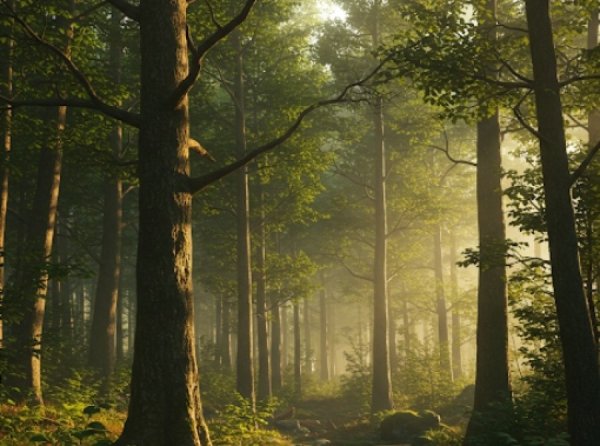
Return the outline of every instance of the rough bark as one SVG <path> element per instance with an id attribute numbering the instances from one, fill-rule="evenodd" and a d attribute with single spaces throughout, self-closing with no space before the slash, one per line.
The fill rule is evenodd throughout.
<path id="1" fill-rule="evenodd" d="M 567 395 L 568 428 L 572 444 L 584 446 L 596 444 L 600 434 L 600 382 L 596 349 L 589 313 L 584 294 L 578 254 L 578 248 L 573 209 L 570 194 L 570 177 L 559 85 L 557 75 L 556 58 L 548 0 L 526 0 L 526 12 L 534 79 L 534 88 L 545 198 L 545 212 L 548 234 L 554 291 L 564 361 Z"/>
<path id="2" fill-rule="evenodd" d="M 192 272 L 191 195 L 183 186 L 182 179 L 189 175 L 189 121 L 187 95 L 173 105 L 172 96 L 188 76 L 188 45 L 186 37 L 186 0 L 144 0 L 139 5 L 141 62 L 141 88 L 138 174 L 140 179 L 139 196 L 139 231 L 137 265 L 137 299 L 135 345 L 128 416 L 123 432 L 115 445 L 162 446 L 205 446 L 211 443 L 202 412 L 195 348 Z"/>
<path id="3" fill-rule="evenodd" d="M 440 369 L 443 376 L 447 379 L 452 380 L 452 371 L 450 359 L 449 339 L 447 315 L 448 314 L 444 286 L 442 256 L 442 229 L 440 224 L 436 225 L 433 237 L 434 257 L 434 266 L 436 301 L 436 308 L 438 327 L 437 326 L 440 361 Z"/>

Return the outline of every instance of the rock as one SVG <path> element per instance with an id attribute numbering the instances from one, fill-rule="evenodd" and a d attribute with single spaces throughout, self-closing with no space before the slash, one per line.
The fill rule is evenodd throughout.
<path id="1" fill-rule="evenodd" d="M 419 438 L 428 430 L 439 428 L 441 420 L 438 414 L 430 411 L 425 411 L 420 414 L 412 411 L 399 411 L 387 417 L 381 422 L 380 429 L 381 440 L 401 443 L 418 444 L 423 444 L 422 439 Z"/>
<path id="2" fill-rule="evenodd" d="M 319 420 L 313 420 L 305 419 L 307 420 L 302 419 L 304 420 L 298 420 L 301 426 L 311 431 L 312 432 L 321 432 L 325 430 L 323 426 Z"/>
<path id="3" fill-rule="evenodd" d="M 309 430 L 301 425 L 299 420 L 295 419 L 288 420 L 276 420 L 272 423 L 278 430 L 289 433 L 293 435 L 306 435 L 311 434 Z"/>

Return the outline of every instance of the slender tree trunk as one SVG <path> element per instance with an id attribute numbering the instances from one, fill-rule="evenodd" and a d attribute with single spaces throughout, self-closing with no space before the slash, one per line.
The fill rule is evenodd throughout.
<path id="1" fill-rule="evenodd" d="M 328 301 L 327 321 L 328 329 L 327 337 L 329 341 L 329 350 L 330 356 L 329 363 L 330 379 L 335 378 L 337 370 L 336 369 L 336 323 L 335 312 L 331 310 L 333 303 L 330 298 L 331 296 L 326 301 Z"/>
<path id="2" fill-rule="evenodd" d="M 374 282 L 373 335 L 372 344 L 373 352 L 372 365 L 373 369 L 372 382 L 372 400 L 371 409 L 373 413 L 393 408 L 390 365 L 389 360 L 388 331 L 387 260 L 387 226 L 386 203 L 386 172 L 384 134 L 383 99 L 378 96 L 374 110 L 375 154 L 375 248 L 374 265 Z"/>
<path id="3" fill-rule="evenodd" d="M 275 395 L 281 390 L 282 384 L 282 372 L 281 368 L 282 362 L 282 341 L 281 310 L 279 303 L 274 292 L 271 298 L 271 350 L 272 390 Z"/>
<path id="4" fill-rule="evenodd" d="M 231 322 L 232 305 L 230 301 L 226 298 L 224 298 L 223 306 L 222 333 L 222 346 L 221 355 L 223 368 L 226 370 L 231 370 L 232 366 L 232 361 Z"/>
<path id="5" fill-rule="evenodd" d="M 90 366 L 100 372 L 106 384 L 114 371 L 116 360 L 116 322 L 117 302 L 119 295 L 121 260 L 122 204 L 122 183 L 118 173 L 106 179 L 104 197 L 102 246 L 91 330 L 89 357 Z M 122 49 L 121 36 L 121 15 L 114 7 L 111 12 L 110 43 L 110 61 L 111 79 L 117 86 L 120 82 L 121 58 Z M 112 152 L 116 159 L 120 158 L 122 150 L 122 128 L 120 124 L 116 124 L 111 134 L 110 141 Z"/>
<path id="6" fill-rule="evenodd" d="M 141 38 L 141 89 L 138 175 L 140 180 L 139 197 L 139 231 L 137 265 L 137 299 L 135 345 L 128 416 L 123 432 L 115 445 L 164 446 L 205 446 L 211 443 L 202 412 L 195 348 L 192 269 L 191 194 L 182 188 L 181 178 L 189 176 L 189 124 L 187 95 L 175 105 L 170 101 L 174 91 L 188 75 L 188 44 L 186 38 L 186 0 L 143 0 L 139 6 Z"/>
<path id="7" fill-rule="evenodd" d="M 3 328 L 4 310 L 3 306 L 5 283 L 5 244 L 6 222 L 8 207 L 9 185 L 9 168 L 10 156 L 12 145 L 12 126 L 13 112 L 10 108 L 3 111 L 1 118 L 0 129 L 2 136 L 2 146 L 0 154 L 0 351 L 4 346 L 4 333 Z M 12 97 L 13 91 L 13 68 L 12 63 L 14 43 L 12 36 L 12 23 L 9 24 L 6 34 L 8 37 L 2 49 L 2 62 L 0 63 L 2 70 L 1 76 L 3 88 L 0 88 L 0 93 L 7 97 Z M 9 6 L 14 9 L 14 2 L 10 1 Z"/>
<path id="8" fill-rule="evenodd" d="M 304 333 L 304 339 L 305 347 L 304 345 L 305 356 L 304 360 L 305 364 L 305 373 L 309 374 L 312 373 L 312 349 L 311 334 L 310 311 L 309 299 L 305 297 L 303 300 L 303 311 Z"/>
<path id="9" fill-rule="evenodd" d="M 300 312 L 300 306 L 298 301 L 294 299 L 293 306 L 293 322 L 294 344 L 294 389 L 296 398 L 300 398 L 302 394 L 301 375 L 302 370 L 301 365 L 302 361 L 301 342 Z"/>
<path id="10" fill-rule="evenodd" d="M 23 396 L 30 397 L 34 403 L 43 404 L 41 377 L 42 336 L 48 281 L 48 275 L 46 265 L 51 256 L 59 193 L 62 158 L 61 135 L 64 131 L 66 120 L 66 107 L 59 107 L 57 114 L 57 144 L 54 148 L 45 147 L 41 150 L 35 195 L 25 239 L 24 257 L 21 261 L 16 282 L 15 298 L 25 306 L 22 320 L 18 323 L 15 331 L 18 339 L 19 356 L 18 363 L 26 380 L 22 383 Z"/>
<path id="11" fill-rule="evenodd" d="M 411 350 L 411 342 L 410 323 L 408 307 L 408 296 L 404 294 L 402 301 L 403 309 L 402 313 L 403 319 L 403 326 L 404 346 L 405 358 L 409 357 Z"/>
<path id="12" fill-rule="evenodd" d="M 215 296 L 215 357 L 215 361 L 218 366 L 223 364 L 222 352 L 223 334 L 222 328 L 223 310 L 223 296 L 220 292 L 219 294 Z"/>
<path id="13" fill-rule="evenodd" d="M 456 241 L 454 233 L 451 233 L 450 240 L 450 279 L 452 307 L 452 367 L 454 379 L 460 379 L 462 376 L 462 355 L 461 346 L 462 342 L 461 335 L 461 307 L 458 294 L 457 260 L 456 251 Z"/>
<path id="14" fill-rule="evenodd" d="M 321 289 L 319 298 L 320 310 L 320 359 L 319 364 L 321 381 L 326 382 L 329 380 L 328 342 L 327 307 L 326 289 Z"/>
<path id="15" fill-rule="evenodd" d="M 237 244 L 238 324 L 237 371 L 237 391 L 246 398 L 254 402 L 253 340 L 252 313 L 251 240 L 250 236 L 249 195 L 248 172 L 246 166 L 238 171 L 237 214 Z M 235 30 L 231 37 L 235 52 L 236 73 L 234 82 L 235 102 L 235 128 L 236 142 L 240 158 L 246 153 L 245 93 L 244 80 L 243 57 L 240 32 Z"/>
<path id="16" fill-rule="evenodd" d="M 440 369 L 443 376 L 447 379 L 452 380 L 452 371 L 450 359 L 449 339 L 447 315 L 448 313 L 444 289 L 442 255 L 442 230 L 441 225 L 437 224 L 435 230 L 433 239 L 434 253 L 434 268 L 436 296 L 436 309 L 438 324 L 438 339 L 440 359 Z"/>
<path id="17" fill-rule="evenodd" d="M 271 382 L 270 357 L 268 342 L 268 323 L 266 281 L 266 241 L 265 218 L 263 204 L 263 194 L 261 189 L 258 194 L 260 201 L 261 216 L 260 217 L 259 231 L 260 243 L 257 258 L 257 291 L 256 306 L 258 357 L 258 399 L 263 400 L 270 398 L 272 393 Z"/>
<path id="18" fill-rule="evenodd" d="M 124 320 L 125 296 L 127 296 L 128 320 L 128 325 L 131 320 L 130 316 L 131 300 L 131 296 L 127 293 L 117 300 L 116 319 L 116 332 L 115 336 L 116 352 L 116 362 L 121 363 L 124 358 Z M 130 354 L 129 345 L 131 345 L 129 336 L 131 332 L 129 329 L 127 335 L 128 347 L 127 352 Z"/>
<path id="19" fill-rule="evenodd" d="M 396 314 L 391 305 L 391 303 L 388 299 L 388 304 L 389 306 L 388 311 L 389 317 L 388 334 L 389 348 L 390 364 L 390 368 L 392 372 L 396 369 L 398 363 L 397 354 L 397 328 L 395 314 Z"/>
<path id="20" fill-rule="evenodd" d="M 282 337 L 281 342 L 282 347 L 281 351 L 282 361 L 282 366 L 283 370 L 286 370 L 289 364 L 289 357 L 290 345 L 289 336 L 289 314 L 287 302 L 280 305 L 280 321 Z"/>
<path id="21" fill-rule="evenodd" d="M 590 317 L 584 294 L 578 254 L 578 248 L 573 209 L 570 194 L 570 179 L 559 85 L 557 77 L 556 60 L 548 0 L 526 0 L 526 10 L 533 70 L 536 110 L 540 139 L 540 147 L 545 197 L 545 215 L 547 224 L 554 290 L 563 354 L 566 379 L 568 424 L 572 444 L 580 446 L 595 445 L 600 437 L 600 379 L 598 371 L 598 360 Z"/>

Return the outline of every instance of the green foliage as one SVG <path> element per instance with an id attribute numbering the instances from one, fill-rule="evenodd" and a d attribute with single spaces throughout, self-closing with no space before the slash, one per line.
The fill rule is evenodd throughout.
<path id="1" fill-rule="evenodd" d="M 26 444 L 40 444 L 56 446 L 105 446 L 111 444 L 115 438 L 116 430 L 120 429 L 122 421 L 122 416 L 116 413 L 102 410 L 95 406 L 87 406 L 82 410 L 71 405 L 65 404 L 61 407 L 50 406 L 45 408 L 34 408 L 5 404 L 0 407 L 0 444 L 8 446 L 18 446 Z"/>
<path id="2" fill-rule="evenodd" d="M 234 403 L 225 405 L 222 409 L 218 410 L 214 417 L 209 419 L 209 426 L 214 445 L 248 446 L 273 445 L 283 445 L 288 443 L 277 432 L 266 429 L 277 405 L 277 401 L 273 400 L 262 403 L 257 403 L 256 408 L 252 408 L 252 403 L 235 392 Z"/>

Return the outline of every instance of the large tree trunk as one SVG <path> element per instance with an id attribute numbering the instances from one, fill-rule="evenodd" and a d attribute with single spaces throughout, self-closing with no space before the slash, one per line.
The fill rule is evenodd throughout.
<path id="1" fill-rule="evenodd" d="M 238 297 L 238 340 L 236 370 L 237 384 L 237 391 L 246 398 L 254 402 L 253 339 L 252 316 L 252 287 L 250 223 L 248 171 L 246 166 L 238 171 L 237 212 L 237 275 Z M 235 102 L 235 129 L 236 143 L 240 157 L 244 156 L 246 152 L 245 94 L 243 66 L 243 57 L 240 31 L 234 31 L 232 35 L 232 42 L 235 52 L 236 73 L 234 82 Z"/>
<path id="2" fill-rule="evenodd" d="M 321 381 L 325 382 L 329 380 L 328 342 L 328 335 L 327 312 L 327 308 L 326 289 L 321 289 L 319 298 L 320 310 L 320 355 L 319 368 Z"/>
<path id="3" fill-rule="evenodd" d="M 89 359 L 90 366 L 100 372 L 106 384 L 114 371 L 116 360 L 116 345 L 115 341 L 117 304 L 119 293 L 121 266 L 122 199 L 122 184 L 118 172 L 106 179 L 104 195 L 103 224 L 101 255 L 91 328 Z M 121 60 L 122 49 L 120 24 L 122 16 L 114 7 L 111 14 L 110 43 L 110 61 L 111 79 L 117 86 L 120 82 Z M 120 158 L 122 150 L 122 126 L 116 123 L 110 138 L 112 152 L 116 159 Z"/>
<path id="4" fill-rule="evenodd" d="M 223 303 L 223 313 L 221 330 L 222 332 L 221 355 L 222 365 L 225 370 L 231 370 L 232 366 L 231 323 L 232 303 L 225 296 Z"/>
<path id="5" fill-rule="evenodd" d="M 135 349 L 132 369 L 131 392 L 128 416 L 123 432 L 116 444 L 122 446 L 133 444 L 141 446 L 203 446 L 211 444 L 202 413 L 195 348 L 192 270 L 191 194 L 183 189 L 181 179 L 189 175 L 189 121 L 187 96 L 174 106 L 171 100 L 172 94 L 188 74 L 188 46 L 186 38 L 186 0 L 145 0 L 140 3 L 141 52 L 141 116 L 139 138 L 139 234 L 137 264 L 137 298 Z"/>
<path id="6" fill-rule="evenodd" d="M 442 230 L 441 225 L 437 224 L 435 228 L 433 239 L 434 253 L 434 270 L 435 280 L 436 302 L 436 309 L 438 324 L 438 339 L 440 359 L 440 368 L 442 376 L 448 380 L 452 380 L 452 372 L 450 360 L 449 339 L 447 315 L 447 310 L 445 294 L 443 276 L 442 253 Z"/>
<path id="7" fill-rule="evenodd" d="M 548 231 L 553 284 L 565 367 L 569 432 L 572 444 L 580 446 L 595 445 L 600 437 L 600 384 L 596 347 L 588 309 L 585 299 L 578 255 L 578 248 L 573 209 L 570 194 L 570 178 L 561 102 L 548 0 L 526 0 L 526 11 L 533 70 L 536 111 L 537 116 L 545 197 L 545 214 Z"/>
<path id="8" fill-rule="evenodd" d="M 373 320 L 373 351 L 372 366 L 373 370 L 372 381 L 372 398 L 371 411 L 375 413 L 393 408 L 390 365 L 389 360 L 388 330 L 387 261 L 387 227 L 386 204 L 386 171 L 384 133 L 383 99 L 378 96 L 374 110 L 375 158 L 375 234 Z"/>

